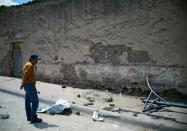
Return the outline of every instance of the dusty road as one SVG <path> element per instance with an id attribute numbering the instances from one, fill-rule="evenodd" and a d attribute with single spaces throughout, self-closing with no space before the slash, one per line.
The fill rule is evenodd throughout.
<path id="1" fill-rule="evenodd" d="M 48 131 L 143 131 L 148 130 L 152 131 L 152 129 L 148 129 L 141 127 L 124 123 L 119 122 L 106 119 L 105 122 L 93 122 L 90 116 L 85 114 L 82 115 L 84 116 L 78 116 L 72 113 L 71 115 L 57 115 L 39 114 L 38 116 L 43 119 L 43 123 L 34 124 L 30 124 L 28 121 L 27 123 L 24 110 L 24 100 L 25 99 L 14 96 L 0 92 L 0 113 L 6 113 L 10 115 L 10 118 L 6 119 L 0 119 L 0 131 L 26 131 L 24 130 L 31 131 L 43 130 Z"/>

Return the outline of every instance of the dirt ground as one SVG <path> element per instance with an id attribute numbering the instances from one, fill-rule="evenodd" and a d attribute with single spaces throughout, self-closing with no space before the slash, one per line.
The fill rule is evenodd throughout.
<path id="1" fill-rule="evenodd" d="M 155 130 L 125 123 L 109 120 L 106 119 L 104 122 L 94 122 L 89 115 L 83 114 L 83 116 L 79 116 L 72 113 L 73 114 L 67 115 L 56 115 L 42 114 L 38 114 L 38 117 L 43 119 L 43 122 L 41 123 L 34 124 L 30 124 L 30 122 L 26 121 L 26 117 L 24 109 L 24 99 L 19 97 L 14 96 L 0 92 L 0 106 L 1 106 L 0 110 L 0 114 L 5 114 L 3 113 L 10 115 L 9 118 L 5 119 L 0 119 L 0 131 L 26 131 L 24 130 L 31 131 L 42 131 L 40 130 L 49 131 L 157 131 Z"/>
<path id="2" fill-rule="evenodd" d="M 143 104 L 140 97 L 120 94 L 114 94 L 110 92 L 105 91 L 101 91 L 90 89 L 85 89 L 75 88 L 67 86 L 66 88 L 62 88 L 62 86 L 60 85 L 43 82 L 38 81 L 36 84 L 37 89 L 40 93 L 38 94 L 40 98 L 56 101 L 56 100 L 61 99 L 67 100 L 71 102 L 74 102 L 79 105 L 84 105 L 84 104 L 89 102 L 88 98 L 89 99 L 94 99 L 93 101 L 93 105 L 89 105 L 87 106 L 93 107 L 97 109 L 102 109 L 105 107 L 111 107 L 111 104 L 114 104 L 114 106 L 123 110 L 127 110 L 139 112 L 142 112 Z M 168 107 L 163 109 L 158 112 L 155 112 L 151 113 L 151 114 L 168 118 L 181 123 L 186 123 L 187 121 L 187 109 L 174 107 Z M 20 79 L 8 77 L 4 77 L 0 76 L 0 89 L 4 89 L 9 90 L 15 92 L 24 94 L 24 91 L 19 89 L 20 83 Z M 113 98 L 113 102 L 106 102 L 105 99 L 107 97 L 111 97 Z"/>
<path id="3" fill-rule="evenodd" d="M 101 91 L 90 89 L 83 89 L 75 88 L 68 86 L 65 87 L 67 88 L 62 88 L 61 85 L 57 85 L 51 84 L 51 88 L 55 88 L 52 86 L 58 86 L 59 91 L 56 95 L 51 97 L 50 99 L 55 101 L 58 98 L 65 99 L 80 105 L 84 105 L 85 103 L 89 103 L 89 98 L 94 98 L 94 100 L 93 105 L 87 105 L 98 109 L 109 108 L 109 107 L 114 108 L 119 108 L 122 110 L 120 111 L 126 110 L 138 112 L 142 112 L 143 106 L 144 108 L 144 103 L 142 102 L 141 97 L 128 95 L 120 94 L 116 94 L 106 91 Z M 153 112 L 149 114 L 159 116 L 166 118 L 172 119 L 180 123 L 187 123 L 187 109 L 183 108 L 173 107 L 165 107 L 157 112 Z M 50 86 L 42 82 L 38 82 L 38 90 L 43 89 L 47 86 Z M 106 102 L 105 99 L 106 97 L 110 97 L 110 95 L 113 99 L 113 101 L 111 102 Z M 42 90 L 44 91 L 40 94 L 46 93 L 44 92 L 48 90 Z M 109 106 L 114 103 L 114 107 Z"/>
<path id="4" fill-rule="evenodd" d="M 116 108 L 117 107 L 123 109 L 125 109 L 135 111 L 141 111 L 143 104 L 140 98 L 138 97 L 130 96 L 119 94 L 115 94 L 105 91 L 100 91 L 89 89 L 76 89 L 71 87 L 67 87 L 64 89 L 62 89 L 62 92 L 70 97 L 71 97 L 70 99 L 76 103 L 82 105 L 84 105 L 84 103 L 88 102 L 87 98 L 90 97 L 95 99 L 93 103 L 93 105 L 89 105 L 89 106 L 94 107 L 99 109 L 103 109 L 104 107 L 108 107 L 111 105 L 109 104 L 114 104 Z M 111 102 L 107 102 L 105 101 L 105 97 L 110 97 L 110 95 L 113 99 L 113 101 Z M 80 97 L 77 97 L 77 95 L 80 95 Z"/>

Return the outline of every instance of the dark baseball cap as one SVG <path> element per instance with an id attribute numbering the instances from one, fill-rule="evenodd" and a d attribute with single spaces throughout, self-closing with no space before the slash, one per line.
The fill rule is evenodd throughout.
<path id="1" fill-rule="evenodd" d="M 30 57 L 30 59 L 34 59 L 41 60 L 41 57 L 39 55 L 35 54 L 31 54 Z"/>

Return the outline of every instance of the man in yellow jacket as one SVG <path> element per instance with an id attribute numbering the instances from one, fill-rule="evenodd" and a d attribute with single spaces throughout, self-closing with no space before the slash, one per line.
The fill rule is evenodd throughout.
<path id="1" fill-rule="evenodd" d="M 23 73 L 22 80 L 21 84 L 20 89 L 23 89 L 24 87 L 25 93 L 25 109 L 27 117 L 27 120 L 31 122 L 32 123 L 37 123 L 42 122 L 42 119 L 37 118 L 37 116 L 36 112 L 38 107 L 39 101 L 36 88 L 35 86 L 36 82 L 35 70 L 35 66 L 37 63 L 39 59 L 38 55 L 34 54 L 33 53 L 30 57 L 29 61 L 27 62 L 26 63 L 23 68 Z"/>

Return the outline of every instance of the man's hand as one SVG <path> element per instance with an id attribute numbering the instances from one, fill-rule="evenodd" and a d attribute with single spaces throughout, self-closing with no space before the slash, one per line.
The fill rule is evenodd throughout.
<path id="1" fill-rule="evenodd" d="M 22 90 L 24 86 L 23 83 L 20 87 L 21 91 Z"/>

